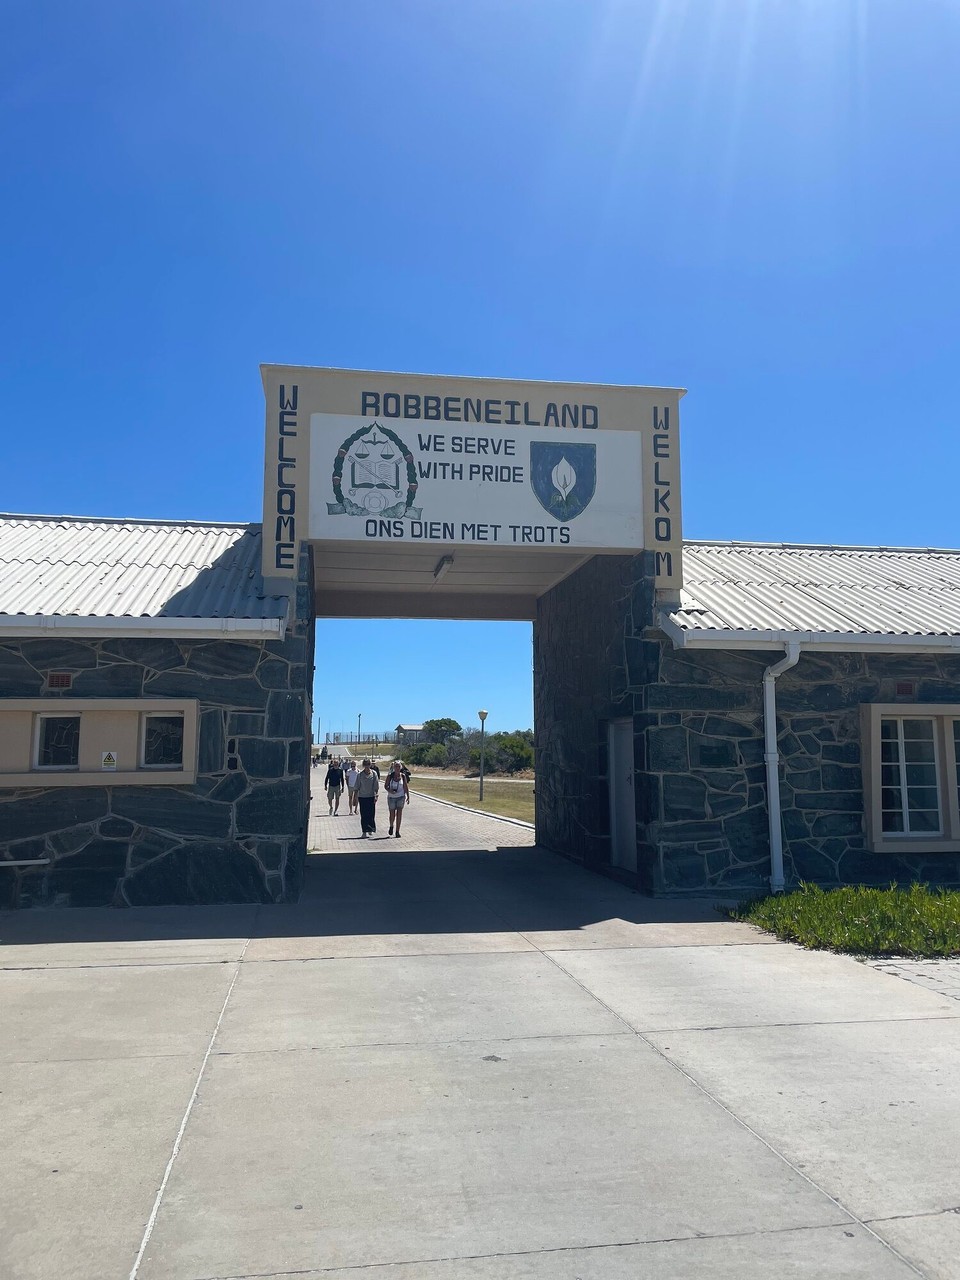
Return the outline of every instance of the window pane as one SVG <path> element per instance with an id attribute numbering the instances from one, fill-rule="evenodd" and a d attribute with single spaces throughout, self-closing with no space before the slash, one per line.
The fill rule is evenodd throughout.
<path id="1" fill-rule="evenodd" d="M 934 787 L 909 787 L 908 792 L 908 806 L 912 814 L 914 810 L 922 810 L 937 811 L 939 806 L 938 797 L 938 789 Z"/>
<path id="2" fill-rule="evenodd" d="M 907 763 L 906 768 L 906 778 L 908 785 L 925 786 L 937 786 L 936 766 L 931 763 Z"/>
<path id="3" fill-rule="evenodd" d="M 183 733 L 184 721 L 182 713 L 171 715 L 149 715 L 145 717 L 143 761 L 146 767 L 159 767 L 178 768 L 182 766 L 183 756 Z"/>
<path id="4" fill-rule="evenodd" d="M 904 719 L 903 724 L 903 736 L 905 740 L 933 741 L 933 719 Z"/>
<path id="5" fill-rule="evenodd" d="M 881 765 L 881 781 L 883 786 L 888 787 L 899 787 L 900 783 L 900 772 L 899 765 L 895 763 L 889 764 L 885 763 Z M 912 769 L 917 766 L 911 766 Z"/>
<path id="6" fill-rule="evenodd" d="M 910 813 L 911 832 L 924 833 L 936 833 L 940 831 L 939 812 L 925 812 Z"/>
<path id="7" fill-rule="evenodd" d="M 883 832 L 903 832 L 903 817 L 901 812 L 897 811 L 885 812 L 882 813 L 882 820 L 881 824 Z"/>
<path id="8" fill-rule="evenodd" d="M 885 763 L 895 763 L 899 761 L 899 747 L 897 741 L 886 741 L 881 743 L 881 761 Z"/>
<path id="9" fill-rule="evenodd" d="M 897 740 L 897 721 L 894 719 L 881 719 L 881 740 Z"/>
<path id="10" fill-rule="evenodd" d="M 80 716 L 42 716 L 40 720 L 38 756 L 38 766 L 43 767 L 77 767 L 79 759 L 79 738 Z"/>

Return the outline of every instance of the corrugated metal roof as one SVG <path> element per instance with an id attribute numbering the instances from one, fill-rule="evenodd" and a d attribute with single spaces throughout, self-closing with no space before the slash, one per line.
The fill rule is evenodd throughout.
<path id="1" fill-rule="evenodd" d="M 726 631 L 733 633 L 769 631 L 903 637 L 943 637 L 960 635 L 960 551 L 943 549 L 817 546 L 773 544 L 685 542 L 683 560 L 684 583 L 679 604 L 661 607 L 661 618 L 685 632 Z"/>
<path id="2" fill-rule="evenodd" d="M 0 515 L 0 618 L 17 616 L 122 618 L 281 619 L 287 615 L 287 598 L 264 595 L 260 570 L 261 525 L 100 519 L 94 518 Z"/>

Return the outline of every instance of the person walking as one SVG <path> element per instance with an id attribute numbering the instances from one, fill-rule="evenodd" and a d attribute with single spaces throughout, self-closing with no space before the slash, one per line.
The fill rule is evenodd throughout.
<path id="1" fill-rule="evenodd" d="M 354 814 L 357 810 L 357 791 L 356 791 L 359 774 L 354 761 L 349 760 L 345 772 L 345 780 L 348 792 L 349 814 Z"/>
<path id="2" fill-rule="evenodd" d="M 344 785 L 344 772 L 339 759 L 333 758 L 328 768 L 324 782 L 328 800 L 329 811 L 327 816 L 338 816 L 339 805 Z"/>
<path id="3" fill-rule="evenodd" d="M 400 838 L 402 817 L 405 805 L 410 799 L 409 790 L 401 763 L 398 759 L 393 764 L 385 785 L 387 796 L 389 823 L 389 834 L 393 835 L 395 830 L 396 838 Z"/>
<path id="4" fill-rule="evenodd" d="M 380 784 L 378 777 L 372 771 L 369 760 L 364 760 L 362 772 L 358 775 L 357 792 L 362 834 L 363 839 L 376 832 L 376 807 Z"/>

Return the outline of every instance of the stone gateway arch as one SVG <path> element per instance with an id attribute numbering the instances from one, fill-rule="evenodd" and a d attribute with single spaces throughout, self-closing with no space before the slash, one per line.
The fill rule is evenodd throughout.
<path id="1" fill-rule="evenodd" d="M 266 413 L 263 520 L 258 524 L 0 515 L 0 906 L 293 901 L 300 891 L 306 855 L 315 621 L 339 616 L 525 620 L 533 623 L 538 843 L 647 893 L 734 895 L 798 882 L 960 881 L 960 552 L 949 550 L 683 541 L 680 498 L 679 389 L 498 380 L 267 365 L 262 368 Z"/>

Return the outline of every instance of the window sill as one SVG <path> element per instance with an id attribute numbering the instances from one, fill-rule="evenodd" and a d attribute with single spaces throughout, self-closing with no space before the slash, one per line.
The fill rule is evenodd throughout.
<path id="1" fill-rule="evenodd" d="M 168 770 L 147 769 L 131 771 L 78 771 L 34 770 L 22 772 L 0 774 L 0 789 L 45 789 L 57 787 L 148 786 L 175 786 L 192 785 L 196 779 L 196 770 Z"/>
<path id="2" fill-rule="evenodd" d="M 945 838 L 932 840 L 905 839 L 901 840 L 873 840 L 868 843 L 868 852 L 886 855 L 909 854 L 927 854 L 956 853 L 960 852 L 960 840 Z"/>

